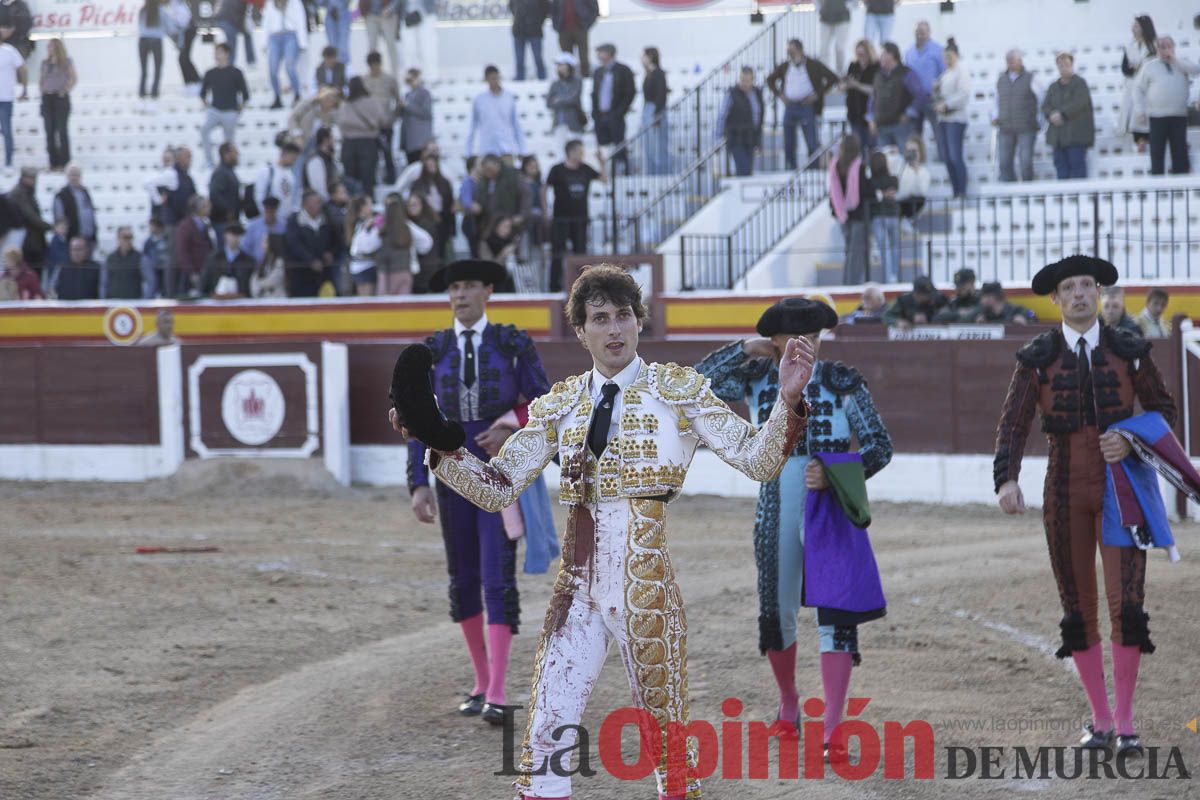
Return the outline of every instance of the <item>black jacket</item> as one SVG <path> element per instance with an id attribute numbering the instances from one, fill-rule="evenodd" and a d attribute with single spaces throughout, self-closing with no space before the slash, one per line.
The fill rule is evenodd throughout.
<path id="1" fill-rule="evenodd" d="M 250 279 L 255 267 L 253 259 L 243 252 L 239 252 L 231 264 L 226 257 L 223 241 L 221 247 L 210 254 L 203 267 L 202 291 L 205 296 L 211 296 L 216 288 L 219 279 L 224 275 L 231 274 L 237 279 L 238 293 L 244 297 L 251 297 Z"/>
<path id="2" fill-rule="evenodd" d="M 549 0 L 510 0 L 509 9 L 512 16 L 512 35 L 517 38 L 542 38 L 544 25 L 550 13 L 550 5 Z"/>
<path id="3" fill-rule="evenodd" d="M 761 88 L 757 86 L 753 87 L 760 109 L 759 119 L 756 123 L 753 117 L 753 107 L 745 92 L 735 86 L 728 90 L 729 109 L 724 120 L 723 133 L 729 145 L 757 147 L 761 145 L 763 121 L 766 111 Z"/>
<path id="4" fill-rule="evenodd" d="M 285 240 L 285 252 L 288 261 L 308 266 L 314 261 L 321 261 L 326 253 L 334 254 L 337 248 L 337 242 L 333 230 L 324 220 L 317 231 L 299 222 L 299 211 L 289 217 L 286 227 Z"/>
<path id="5" fill-rule="evenodd" d="M 238 220 L 241 197 L 241 187 L 234 169 L 222 163 L 213 171 L 209 185 L 209 197 L 212 207 L 209 219 L 215 224 L 227 224 Z"/>
<path id="6" fill-rule="evenodd" d="M 627 65 L 614 61 L 606 67 L 596 67 L 592 72 L 593 85 L 592 90 L 592 111 L 594 117 L 600 113 L 600 89 L 605 72 L 611 70 L 613 75 L 612 102 L 609 114 L 625 117 L 636 96 L 636 86 L 634 76 L 631 69 Z"/>
<path id="7" fill-rule="evenodd" d="M 642 90 L 645 104 L 655 104 L 657 113 L 665 112 L 668 92 L 668 88 L 665 73 L 660 67 L 644 77 Z"/>
<path id="8" fill-rule="evenodd" d="M 166 202 L 163 204 L 164 224 L 169 225 L 175 225 L 188 216 L 188 203 L 191 197 L 197 194 L 195 184 L 188 172 L 177 166 L 175 168 L 178 175 L 178 184 L 177 189 L 168 193 Z"/>
<path id="9" fill-rule="evenodd" d="M 69 185 L 64 187 L 55 195 L 55 199 L 61 203 L 63 211 L 68 223 L 68 238 L 73 238 L 80 235 L 80 225 L 79 212 L 74 195 Z M 99 233 L 99 223 L 95 204 L 86 188 L 80 188 L 92 209 L 95 225 L 95 234 Z"/>

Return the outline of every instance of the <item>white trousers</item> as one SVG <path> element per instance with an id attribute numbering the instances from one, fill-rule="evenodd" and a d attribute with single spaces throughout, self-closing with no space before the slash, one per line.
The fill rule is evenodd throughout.
<path id="1" fill-rule="evenodd" d="M 438 17 L 434 14 L 423 15 L 421 24 L 413 27 L 403 27 L 401 33 L 401 47 L 411 65 L 421 69 L 423 78 L 427 81 L 437 81 L 439 74 L 439 57 L 437 23 Z M 403 83 L 403 76 L 397 75 L 397 80 Z"/>
<path id="2" fill-rule="evenodd" d="M 401 70 L 403 66 L 400 56 L 397 35 L 398 26 L 402 24 L 402 20 L 397 16 L 367 15 L 365 19 L 368 41 L 369 52 L 379 52 L 387 58 L 388 66 L 390 73 L 402 86 L 404 77 Z M 382 51 L 377 46 L 381 39 L 383 44 Z"/>
<path id="3" fill-rule="evenodd" d="M 686 620 L 665 541 L 665 504 L 647 500 L 603 501 L 593 508 L 596 535 L 593 558 L 573 569 L 572 526 L 570 522 L 563 550 L 563 567 L 555 584 L 556 600 L 565 592 L 574 592 L 562 625 L 554 619 L 554 599 L 536 654 L 525 741 L 516 789 L 529 798 L 570 796 L 572 779 L 567 775 L 556 775 L 550 767 L 552 754 L 575 746 L 578 732 L 569 726 L 579 725 L 589 698 L 610 649 L 617 649 L 630 686 L 633 706 L 648 711 L 657 724 L 662 750 L 656 777 L 660 794 L 667 794 L 664 728 L 668 722 L 687 723 Z M 692 778 L 685 787 L 688 800 L 701 797 L 699 784 Z M 689 766 L 695 767 L 695 754 L 690 747 L 687 756 Z M 598 731 L 588 731 L 595 741 Z M 559 771 L 570 772 L 569 763 Z"/>
<path id="4" fill-rule="evenodd" d="M 819 59 L 839 77 L 843 76 L 847 65 L 846 53 L 850 22 L 846 22 L 835 24 L 820 23 L 820 54 Z M 832 58 L 836 54 L 836 61 Z"/>

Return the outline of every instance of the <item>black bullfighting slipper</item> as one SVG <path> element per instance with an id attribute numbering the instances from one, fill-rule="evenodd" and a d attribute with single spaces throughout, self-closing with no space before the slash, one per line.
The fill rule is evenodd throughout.
<path id="1" fill-rule="evenodd" d="M 482 716 L 483 720 L 488 723 L 495 726 L 500 726 L 504 724 L 506 709 L 510 708 L 504 705 L 489 703 L 483 704 Z"/>
<path id="2" fill-rule="evenodd" d="M 411 435 L 430 448 L 443 452 L 453 452 L 462 447 L 465 441 L 465 431 L 460 423 L 448 420 L 439 409 L 432 385 L 432 352 L 425 344 L 413 344 L 403 350 L 394 367 L 389 396 L 402 424 Z"/>
<path id="3" fill-rule="evenodd" d="M 483 693 L 475 695 L 466 695 L 465 699 L 458 707 L 458 711 L 461 715 L 468 716 L 472 716 L 479 715 L 483 709 L 485 697 L 486 696 Z"/>
<path id="4" fill-rule="evenodd" d="M 1129 753 L 1132 755 L 1144 756 L 1144 749 L 1139 737 L 1136 733 L 1129 735 L 1118 735 L 1116 738 L 1116 754 Z"/>
<path id="5" fill-rule="evenodd" d="M 1113 742 L 1113 731 L 1095 731 L 1093 725 L 1090 724 L 1086 726 L 1084 734 L 1080 740 L 1079 746 L 1085 749 L 1111 749 Z"/>

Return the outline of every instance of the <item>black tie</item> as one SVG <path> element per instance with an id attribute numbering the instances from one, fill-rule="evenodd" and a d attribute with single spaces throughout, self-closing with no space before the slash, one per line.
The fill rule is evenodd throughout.
<path id="1" fill-rule="evenodd" d="M 602 399 L 599 406 L 593 415 L 588 434 L 588 440 L 589 448 L 598 459 L 608 444 L 608 437 L 614 406 L 614 399 L 619 390 L 619 386 L 613 382 L 606 382 L 602 388 Z"/>
<path id="2" fill-rule="evenodd" d="M 475 331 L 468 329 L 461 334 L 465 337 L 464 352 L 464 366 L 462 382 L 469 390 L 476 381 L 476 357 L 475 348 L 473 344 L 472 337 Z"/>
<path id="3" fill-rule="evenodd" d="M 1086 349 L 1085 340 L 1081 337 L 1078 342 L 1077 349 L 1077 354 L 1079 361 L 1079 375 L 1080 395 L 1082 407 L 1082 412 L 1085 425 L 1096 425 L 1094 388 L 1091 377 L 1090 362 Z"/>

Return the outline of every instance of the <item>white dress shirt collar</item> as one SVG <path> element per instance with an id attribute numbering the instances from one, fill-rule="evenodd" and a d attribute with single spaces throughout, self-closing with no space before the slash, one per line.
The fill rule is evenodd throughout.
<path id="1" fill-rule="evenodd" d="M 480 342 L 484 330 L 488 324 L 488 320 L 485 312 L 477 322 L 470 326 L 466 326 L 456 318 L 454 322 L 454 328 L 456 336 L 461 339 L 463 332 L 469 329 L 475 332 L 474 341 Z"/>
<path id="2" fill-rule="evenodd" d="M 601 387 L 606 383 L 611 381 L 617 384 L 621 392 L 625 391 L 636 379 L 640 372 L 643 362 L 641 358 L 635 355 L 634 359 L 621 371 L 611 378 L 607 378 L 595 368 L 591 371 L 591 386 L 590 393 L 593 398 L 599 396 Z"/>
<path id="3" fill-rule="evenodd" d="M 1086 332 L 1081 333 L 1068 326 L 1065 322 L 1062 325 L 1063 335 L 1068 346 L 1073 352 L 1077 350 L 1078 343 L 1081 338 L 1085 341 L 1088 354 L 1090 355 L 1099 344 L 1100 330 L 1100 324 L 1098 318 Z"/>

